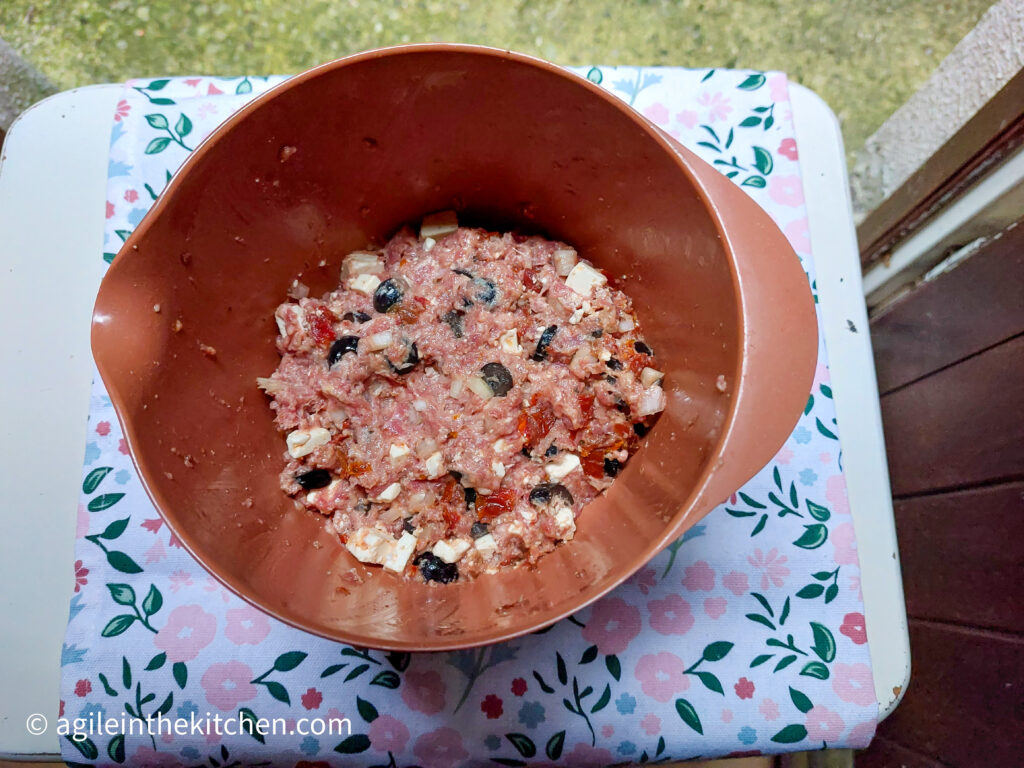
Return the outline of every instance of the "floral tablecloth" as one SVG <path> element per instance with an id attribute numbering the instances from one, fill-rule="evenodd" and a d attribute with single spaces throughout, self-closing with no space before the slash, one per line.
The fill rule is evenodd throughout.
<path id="1" fill-rule="evenodd" d="M 62 717 L 86 719 L 168 717 L 282 718 L 289 733 L 225 735 L 209 723 L 184 735 L 97 734 L 62 741 L 63 758 L 77 764 L 189 765 L 274 764 L 420 766 L 564 764 L 591 765 L 865 745 L 873 734 L 877 712 L 865 632 L 856 543 L 846 492 L 825 347 L 801 422 L 777 456 L 757 477 L 607 598 L 544 632 L 483 649 L 441 654 L 387 653 L 338 645 L 276 622 L 228 592 L 184 551 L 162 522 L 139 484 L 110 402 L 97 375 L 94 387 L 77 530 L 74 594 L 62 657 Z M 721 170 L 768 211 L 796 248 L 814 287 L 814 272 L 786 76 L 752 71 L 590 67 L 576 71 L 618 95 Z M 225 117 L 283 77 L 194 77 L 129 81 L 112 117 L 104 258 L 108 263 L 189 151 Z M 315 717 L 347 719 L 351 729 L 332 735 L 297 732 L 301 723 Z"/>

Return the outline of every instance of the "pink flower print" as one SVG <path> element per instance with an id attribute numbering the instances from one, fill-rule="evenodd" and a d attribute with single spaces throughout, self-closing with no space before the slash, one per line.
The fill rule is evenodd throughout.
<path id="1" fill-rule="evenodd" d="M 860 645 L 867 642 L 865 623 L 865 617 L 860 613 L 849 613 L 844 616 L 843 624 L 840 627 L 840 633 L 850 638 L 853 643 Z"/>
<path id="2" fill-rule="evenodd" d="M 105 218 L 110 219 L 114 216 L 115 212 L 115 207 L 113 203 L 107 200 L 105 210 Z"/>
<path id="3" fill-rule="evenodd" d="M 687 690 L 689 686 L 689 679 L 683 674 L 686 666 L 678 656 L 667 652 L 644 655 L 638 660 L 634 672 L 636 678 L 640 683 L 644 693 L 659 702 L 667 702 L 676 694 Z"/>
<path id="4" fill-rule="evenodd" d="M 647 605 L 651 612 L 650 625 L 656 632 L 665 635 L 684 635 L 694 626 L 694 620 L 689 603 L 677 595 L 671 594 L 661 600 L 654 600 Z"/>
<path id="5" fill-rule="evenodd" d="M 658 735 L 661 730 L 661 720 L 654 714 L 649 712 L 642 720 L 640 724 L 641 729 L 648 735 L 651 736 Z"/>
<path id="6" fill-rule="evenodd" d="M 314 710 L 319 708 L 322 703 L 323 699 L 322 693 L 311 686 L 301 697 L 301 705 L 307 710 Z"/>
<path id="7" fill-rule="evenodd" d="M 738 682 L 734 685 L 734 690 L 737 696 L 741 699 L 751 699 L 755 691 L 755 687 L 754 683 L 745 677 L 741 677 Z"/>
<path id="8" fill-rule="evenodd" d="M 602 727 L 601 732 L 603 737 L 607 739 L 612 737 L 614 734 L 614 726 L 607 724 Z"/>
<path id="9" fill-rule="evenodd" d="M 823 452 L 819 454 L 819 461 L 824 465 L 830 464 L 833 458 L 832 454 L 828 452 Z"/>
<path id="10" fill-rule="evenodd" d="M 520 697 L 524 695 L 527 692 L 528 688 L 526 680 L 520 677 L 513 680 L 511 684 L 511 691 L 515 696 Z"/>
<path id="11" fill-rule="evenodd" d="M 131 758 L 131 763 L 149 768 L 179 768 L 182 764 L 176 755 L 171 752 L 161 752 L 156 750 L 149 746 L 141 746 L 136 749 Z"/>
<path id="12" fill-rule="evenodd" d="M 173 662 L 186 662 L 195 659 L 201 650 L 211 643 L 216 633 L 216 616 L 205 611 L 198 605 L 187 605 L 177 607 L 171 612 L 165 625 L 154 638 L 154 645 L 167 653 L 168 659 Z"/>
<path id="13" fill-rule="evenodd" d="M 728 98 L 719 92 L 712 94 L 706 92 L 701 94 L 698 100 L 698 104 L 708 109 L 708 118 L 710 122 L 715 122 L 726 119 L 728 115 L 733 109 Z"/>
<path id="14" fill-rule="evenodd" d="M 136 190 L 130 189 L 124 193 L 124 197 L 125 201 L 129 203 L 133 203 L 137 201 L 139 196 Z"/>
<path id="15" fill-rule="evenodd" d="M 179 570 L 172 573 L 169 578 L 171 593 L 176 593 L 182 588 L 191 586 L 193 582 L 191 574 L 183 570 Z"/>
<path id="16" fill-rule="evenodd" d="M 203 590 L 208 593 L 219 593 L 221 598 L 222 602 L 227 603 L 230 599 L 230 595 L 213 576 L 208 576 Z M 169 545 L 175 546 L 175 538 L 173 534 Z M 179 542 L 176 546 L 180 546 Z"/>
<path id="17" fill-rule="evenodd" d="M 721 713 L 721 718 L 722 722 L 727 724 L 732 722 L 734 717 L 734 712 L 730 709 L 723 709 Z"/>
<path id="18" fill-rule="evenodd" d="M 832 514 L 846 515 L 850 515 L 850 509 L 846 483 L 844 475 L 839 474 L 828 478 L 826 482 L 826 489 L 825 496 Z"/>
<path id="19" fill-rule="evenodd" d="M 857 565 L 858 561 L 854 525 L 848 522 L 837 526 L 832 530 L 829 538 L 833 545 L 835 562 L 840 565 Z"/>
<path id="20" fill-rule="evenodd" d="M 123 455 L 128 455 L 129 451 L 127 443 L 125 439 L 121 438 L 119 440 L 118 451 Z"/>
<path id="21" fill-rule="evenodd" d="M 787 446 L 783 446 L 776 455 L 775 460 L 778 464 L 785 465 L 789 464 L 794 456 L 794 452 Z"/>
<path id="22" fill-rule="evenodd" d="M 426 766 L 433 768 L 451 768 L 470 756 L 463 746 L 463 738 L 459 731 L 449 727 L 442 727 L 418 737 L 412 752 Z"/>
<path id="23" fill-rule="evenodd" d="M 391 752 L 398 753 L 405 749 L 410 737 L 410 733 L 406 725 L 401 721 L 389 715 L 384 714 L 379 716 L 371 723 L 368 736 L 372 747 L 375 751 L 383 753 Z"/>
<path id="24" fill-rule="evenodd" d="M 446 696 L 446 686 L 439 673 L 435 671 L 429 670 L 421 672 L 410 671 L 406 673 L 401 695 L 404 702 L 410 709 L 429 715 L 437 714 L 444 708 Z"/>
<path id="25" fill-rule="evenodd" d="M 704 604 L 704 608 L 706 615 L 713 619 L 717 619 L 724 615 L 727 609 L 727 600 L 722 597 L 706 598 Z"/>
<path id="26" fill-rule="evenodd" d="M 861 579 L 859 575 L 850 575 L 848 583 L 850 592 L 856 592 L 858 601 L 863 601 L 863 597 L 861 585 Z"/>
<path id="27" fill-rule="evenodd" d="M 780 715 L 778 704 L 769 698 L 764 698 L 759 705 L 759 711 L 766 721 L 775 721 Z"/>
<path id="28" fill-rule="evenodd" d="M 200 681 L 209 703 L 223 711 L 236 710 L 241 703 L 254 699 L 258 692 L 257 687 L 250 682 L 254 676 L 252 669 L 244 663 L 233 660 L 232 661 L 212 664 L 203 675 Z"/>
<path id="29" fill-rule="evenodd" d="M 200 118 L 204 118 L 208 116 L 217 114 L 217 109 L 215 105 L 209 102 L 205 102 L 197 108 L 197 116 Z"/>
<path id="30" fill-rule="evenodd" d="M 80 503 L 78 507 L 76 526 L 76 538 L 83 538 L 88 534 L 91 522 L 90 515 L 87 511 L 85 505 Z"/>
<path id="31" fill-rule="evenodd" d="M 666 106 L 661 103 L 655 103 L 643 109 L 643 114 L 649 119 L 663 128 L 666 127 L 669 121 L 669 112 Z"/>
<path id="32" fill-rule="evenodd" d="M 186 85 L 188 85 L 191 87 L 195 87 L 201 82 L 201 78 L 189 78 L 184 81 Z"/>
<path id="33" fill-rule="evenodd" d="M 85 697 L 91 692 L 92 688 L 91 681 L 88 679 L 79 679 L 76 684 L 74 690 L 75 695 L 79 697 Z"/>
<path id="34" fill-rule="evenodd" d="M 832 669 L 832 688 L 842 701 L 863 706 L 875 704 L 874 684 L 870 668 L 867 664 L 859 663 L 850 665 L 838 663 Z"/>
<path id="35" fill-rule="evenodd" d="M 208 84 L 207 95 L 219 95 L 224 93 L 224 92 L 211 83 Z"/>
<path id="36" fill-rule="evenodd" d="M 168 541 L 168 546 L 173 547 L 179 548 L 183 548 L 181 541 L 172 533 Z M 222 590 L 222 596 L 223 602 L 228 602 L 229 597 L 230 597 L 226 590 Z"/>
<path id="37" fill-rule="evenodd" d="M 797 253 L 808 254 L 811 252 L 811 243 L 809 237 L 808 219 L 806 217 L 789 222 L 784 228 L 783 231 L 790 244 Z"/>
<path id="38" fill-rule="evenodd" d="M 649 592 L 656 584 L 656 576 L 655 571 L 651 568 L 643 568 L 628 579 L 628 583 L 637 587 L 642 595 L 646 596 Z"/>
<path id="39" fill-rule="evenodd" d="M 96 426 L 95 430 L 98 435 L 103 436 L 107 436 L 110 432 L 110 422 L 106 421 L 100 421 Z"/>
<path id="40" fill-rule="evenodd" d="M 226 623 L 224 634 L 226 638 L 236 645 L 258 645 L 267 637 L 270 631 L 270 622 L 266 615 L 253 607 L 247 605 L 243 607 L 228 610 L 225 615 Z"/>
<path id="41" fill-rule="evenodd" d="M 771 199 L 778 204 L 789 207 L 798 207 L 804 204 L 804 196 L 801 179 L 799 175 L 778 176 L 774 174 L 769 182 L 768 189 Z"/>
<path id="42" fill-rule="evenodd" d="M 87 585 L 88 581 L 86 577 L 89 573 L 89 569 L 84 567 L 82 560 L 77 560 L 74 565 L 75 577 L 75 583 L 74 592 L 79 592 L 81 587 Z"/>
<path id="43" fill-rule="evenodd" d="M 767 84 L 769 88 L 772 101 L 777 102 L 784 102 L 788 101 L 788 85 L 786 76 L 780 73 L 770 76 L 767 80 Z"/>
<path id="44" fill-rule="evenodd" d="M 565 754 L 565 764 L 571 768 L 599 768 L 614 763 L 615 759 L 608 749 L 592 746 L 583 742 L 578 742 L 570 753 Z"/>
<path id="45" fill-rule="evenodd" d="M 676 116 L 677 122 L 687 129 L 691 129 L 697 125 L 699 118 L 697 112 L 690 110 L 681 110 Z"/>
<path id="46" fill-rule="evenodd" d="M 503 702 L 501 698 L 493 694 L 488 694 L 480 704 L 480 708 L 486 715 L 488 719 L 498 719 L 503 713 Z"/>
<path id="47" fill-rule="evenodd" d="M 761 585 L 762 590 L 768 589 L 770 584 L 776 587 L 783 587 L 786 578 L 790 574 L 790 570 L 784 565 L 788 560 L 787 556 L 780 554 L 777 548 L 772 547 L 766 555 L 760 548 L 755 549 L 754 554 L 746 558 L 750 564 L 762 572 Z"/>
<path id="48" fill-rule="evenodd" d="M 122 99 L 117 103 L 114 118 L 115 122 L 121 122 L 130 113 L 131 105 L 124 99 Z"/>
<path id="49" fill-rule="evenodd" d="M 876 726 L 874 718 L 872 718 L 852 728 L 845 740 L 847 746 L 853 748 L 862 748 L 868 746 L 875 732 Z"/>
<path id="50" fill-rule="evenodd" d="M 783 139 L 777 149 L 778 154 L 787 158 L 792 161 L 796 161 L 798 158 L 798 154 L 797 145 L 795 139 L 791 137 L 788 137 Z"/>
<path id="51" fill-rule="evenodd" d="M 748 578 L 746 574 L 738 571 L 732 571 L 723 578 L 723 586 L 730 591 L 733 595 L 738 596 L 744 595 L 749 590 Z"/>
<path id="52" fill-rule="evenodd" d="M 157 539 L 149 549 L 145 553 L 145 564 L 151 564 L 159 562 L 166 557 L 166 551 L 162 540 Z"/>
<path id="53" fill-rule="evenodd" d="M 698 561 L 691 566 L 686 568 L 685 572 L 685 576 L 682 583 L 685 588 L 690 591 L 710 591 L 714 588 L 715 576 L 714 572 L 706 561 Z"/>
<path id="54" fill-rule="evenodd" d="M 157 533 L 162 526 L 163 522 L 162 518 L 154 518 L 152 519 L 146 519 L 139 525 L 144 529 L 152 533 Z"/>
<path id="55" fill-rule="evenodd" d="M 590 643 L 597 646 L 600 653 L 607 655 L 621 654 L 641 631 L 642 619 L 638 608 L 625 602 L 622 598 L 610 597 L 599 602 L 593 607 L 590 618 L 581 633 L 583 638 Z"/>
<path id="56" fill-rule="evenodd" d="M 841 717 L 836 713 L 826 707 L 818 705 L 813 707 L 807 714 L 806 727 L 809 741 L 830 743 L 838 740 L 843 732 L 845 725 Z"/>

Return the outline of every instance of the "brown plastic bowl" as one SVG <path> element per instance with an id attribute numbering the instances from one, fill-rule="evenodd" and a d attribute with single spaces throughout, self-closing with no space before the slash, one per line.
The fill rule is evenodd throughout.
<path id="1" fill-rule="evenodd" d="M 194 152 L 116 257 L 102 284 L 93 316 L 92 348 L 144 486 L 173 531 L 200 563 L 237 594 L 280 619 L 319 635 L 363 646 L 404 650 L 456 649 L 500 641 L 541 628 L 584 607 L 619 584 L 764 466 L 786 439 L 807 399 L 816 359 L 816 321 L 806 276 L 781 232 L 742 191 L 613 96 L 553 64 L 505 51 L 458 45 L 421 45 L 374 51 L 330 63 L 292 78 L 233 115 Z M 569 242 L 600 267 L 621 276 L 666 377 L 667 410 L 610 490 L 583 511 L 575 540 L 528 567 L 443 587 L 413 583 L 355 561 L 315 514 L 296 510 L 277 485 L 285 443 L 254 380 L 277 367 L 273 312 L 298 274 L 316 296 L 336 285 L 342 256 L 373 241 L 381 244 L 402 224 L 449 207 L 495 228 L 517 226 Z M 200 351 L 200 343 L 217 349 L 212 359 Z"/>

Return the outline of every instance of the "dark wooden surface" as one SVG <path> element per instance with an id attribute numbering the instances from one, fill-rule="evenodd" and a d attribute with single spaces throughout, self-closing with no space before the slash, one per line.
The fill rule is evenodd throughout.
<path id="1" fill-rule="evenodd" d="M 903 500 L 895 504 L 896 524 L 900 543 L 908 614 L 919 618 L 1024 634 L 1024 548 L 1014 543 L 1024 541 L 1024 483 L 1012 483 L 978 489 Z"/>
<path id="2" fill-rule="evenodd" d="M 873 320 L 871 330 L 880 392 L 884 394 L 1008 339 L 1024 330 L 1024 225 L 1018 225 L 950 273 L 916 289 L 910 302 L 900 302 Z"/>
<path id="3" fill-rule="evenodd" d="M 936 768 L 1007 768 L 1024 766 L 1024 226 L 1019 225 L 956 268 L 917 289 L 872 321 L 872 328 L 908 613 L 911 627 L 912 678 L 902 704 L 881 726 L 873 747 L 857 756 L 857 768 Z"/>
<path id="4" fill-rule="evenodd" d="M 1024 478 L 1024 384 L 1021 377 L 1024 358 L 1024 335 L 1013 339 L 882 397 L 882 411 L 893 494 L 897 497 L 978 485 L 982 483 Z"/>

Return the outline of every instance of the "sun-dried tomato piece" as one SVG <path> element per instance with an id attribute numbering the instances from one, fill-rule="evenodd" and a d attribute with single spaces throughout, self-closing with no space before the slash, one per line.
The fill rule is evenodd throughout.
<path id="1" fill-rule="evenodd" d="M 500 488 L 488 496 L 479 496 L 476 508 L 478 518 L 482 521 L 487 521 L 513 509 L 517 499 L 515 491 L 510 488 Z"/>
<path id="2" fill-rule="evenodd" d="M 305 317 L 309 327 L 311 336 L 315 344 L 319 346 L 326 346 L 332 343 L 335 338 L 333 324 L 337 322 L 337 318 L 326 306 L 318 305 L 306 310 Z"/>
<path id="3" fill-rule="evenodd" d="M 538 402 L 536 394 L 531 401 L 530 405 L 521 413 L 517 422 L 517 430 L 524 437 L 526 448 L 533 449 L 545 435 L 549 432 L 556 422 L 557 418 L 551 405 L 545 401 Z"/>

